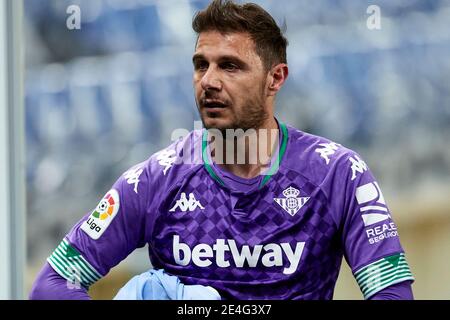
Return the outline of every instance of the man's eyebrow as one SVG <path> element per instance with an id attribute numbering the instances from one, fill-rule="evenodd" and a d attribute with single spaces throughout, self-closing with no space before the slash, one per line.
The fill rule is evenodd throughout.
<path id="1" fill-rule="evenodd" d="M 243 61 L 243 60 L 236 56 L 230 55 L 223 55 L 225 56 L 221 56 L 219 59 L 220 62 L 227 61 L 229 61 L 237 64 L 243 67 L 246 67 L 247 65 L 247 63 Z"/>
<path id="2" fill-rule="evenodd" d="M 198 60 L 205 60 L 204 56 L 201 54 L 194 54 L 193 58 L 192 59 L 192 60 L 194 63 Z"/>
<path id="3" fill-rule="evenodd" d="M 224 55 L 219 57 L 219 62 L 229 61 L 239 65 L 242 67 L 246 67 L 249 65 L 248 64 L 238 57 L 233 55 Z M 206 60 L 206 59 L 203 54 L 197 53 L 199 54 L 194 54 L 193 58 L 192 59 L 193 63 L 194 63 L 199 60 Z"/>

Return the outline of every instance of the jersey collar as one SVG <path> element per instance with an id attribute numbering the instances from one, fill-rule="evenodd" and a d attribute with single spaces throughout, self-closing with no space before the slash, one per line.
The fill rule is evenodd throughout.
<path id="1" fill-rule="evenodd" d="M 288 139 L 288 131 L 286 126 L 283 122 L 279 122 L 279 126 L 281 130 L 281 144 L 278 151 L 277 156 L 274 160 L 271 166 L 268 170 L 267 173 L 261 181 L 259 188 L 260 189 L 264 186 L 277 171 L 279 168 L 281 162 L 286 150 Z M 204 166 L 206 170 L 213 179 L 222 186 L 228 187 L 225 183 L 214 170 L 211 161 L 212 161 L 208 153 L 208 130 L 204 129 L 202 136 L 202 158 Z"/>

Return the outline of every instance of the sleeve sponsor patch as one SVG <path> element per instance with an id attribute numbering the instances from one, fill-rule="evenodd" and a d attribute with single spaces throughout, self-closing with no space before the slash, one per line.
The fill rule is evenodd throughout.
<path id="1" fill-rule="evenodd" d="M 65 238 L 47 259 L 48 262 L 56 272 L 68 281 L 68 286 L 73 288 L 82 286 L 87 289 L 94 283 L 102 277 L 85 259 L 78 250 L 71 246 L 67 240 Z"/>
<path id="2" fill-rule="evenodd" d="M 89 217 L 86 221 L 82 223 L 81 229 L 91 237 L 92 239 L 97 240 L 104 232 L 110 224 L 116 215 L 119 209 L 119 194 L 115 189 L 111 189 L 103 198 Z"/>
<path id="3" fill-rule="evenodd" d="M 355 278 L 363 294 L 365 299 L 367 299 L 376 293 L 389 286 L 394 284 L 408 280 L 415 280 L 406 261 L 404 253 L 400 253 L 386 257 L 385 257 L 370 264 L 360 269 L 354 273 Z"/>
<path id="4" fill-rule="evenodd" d="M 380 243 L 386 239 L 398 237 L 397 227 L 393 221 L 385 200 L 380 188 L 377 182 L 370 182 L 356 188 L 356 192 L 355 194 L 369 243 L 372 244 Z"/>

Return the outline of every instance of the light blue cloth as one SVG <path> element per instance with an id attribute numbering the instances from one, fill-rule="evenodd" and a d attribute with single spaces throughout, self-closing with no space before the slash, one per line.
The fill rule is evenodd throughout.
<path id="1" fill-rule="evenodd" d="M 181 283 L 178 277 L 169 275 L 162 270 L 149 269 L 150 270 L 134 277 L 123 286 L 114 298 L 114 300 L 220 300 L 221 298 L 219 293 L 213 288 L 209 286 L 197 285 L 185 285 Z"/>

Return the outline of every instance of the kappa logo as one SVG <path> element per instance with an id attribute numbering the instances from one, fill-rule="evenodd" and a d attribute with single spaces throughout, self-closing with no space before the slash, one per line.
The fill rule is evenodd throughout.
<path id="1" fill-rule="evenodd" d="M 81 229 L 88 234 L 91 238 L 95 240 L 99 238 L 107 228 L 110 224 L 116 215 L 119 209 L 119 194 L 115 189 L 111 189 L 104 197 L 97 206 L 95 210 L 91 214 L 87 220 L 82 224 Z"/>
<path id="2" fill-rule="evenodd" d="M 318 144 L 323 147 L 321 148 L 317 148 L 316 147 L 315 152 L 319 153 L 321 157 L 325 160 L 326 164 L 328 165 L 330 161 L 329 156 L 333 155 L 338 149 L 340 145 L 336 143 L 332 142 L 333 143 L 326 143 Z"/>
<path id="3" fill-rule="evenodd" d="M 189 193 L 189 200 L 187 197 L 185 192 L 181 193 L 180 199 L 176 201 L 176 203 L 169 211 L 169 212 L 173 212 L 177 209 L 179 209 L 183 212 L 189 211 L 191 212 L 198 208 L 202 210 L 204 209 L 203 205 L 196 199 L 194 194 L 193 193 Z"/>
<path id="4" fill-rule="evenodd" d="M 139 166 L 135 166 L 137 167 L 132 168 L 124 173 L 123 175 L 126 180 L 127 178 L 127 183 L 130 184 L 134 184 L 134 189 L 133 189 L 136 194 L 138 193 L 138 185 L 140 181 L 139 178 L 143 171 L 143 169 Z"/>
<path id="5" fill-rule="evenodd" d="M 355 154 L 355 158 L 351 157 L 350 156 L 349 160 L 352 164 L 351 167 L 352 171 L 352 175 L 351 179 L 352 181 L 355 180 L 356 176 L 356 172 L 362 173 L 368 170 L 368 168 L 365 162 L 357 156 Z"/>
<path id="6" fill-rule="evenodd" d="M 173 165 L 173 164 L 176 160 L 176 154 L 175 150 L 166 150 L 166 149 L 157 153 L 157 158 L 156 158 L 159 164 L 160 165 L 164 167 L 163 172 L 165 176 L 167 172 Z"/>
<path id="7" fill-rule="evenodd" d="M 282 208 L 292 216 L 294 216 L 305 204 L 310 198 L 311 197 L 297 197 L 300 193 L 301 192 L 297 189 L 290 186 L 290 187 L 284 190 L 283 194 L 285 198 L 274 198 L 274 201 L 279 204 Z"/>
<path id="8" fill-rule="evenodd" d="M 377 182 L 372 182 L 367 184 L 360 186 L 356 188 L 356 197 L 358 204 L 363 205 L 360 209 L 362 216 L 363 221 L 365 226 L 369 226 L 384 220 L 391 218 L 387 208 L 385 200 L 380 188 Z M 368 203 L 375 201 L 375 205 L 367 205 Z"/>

